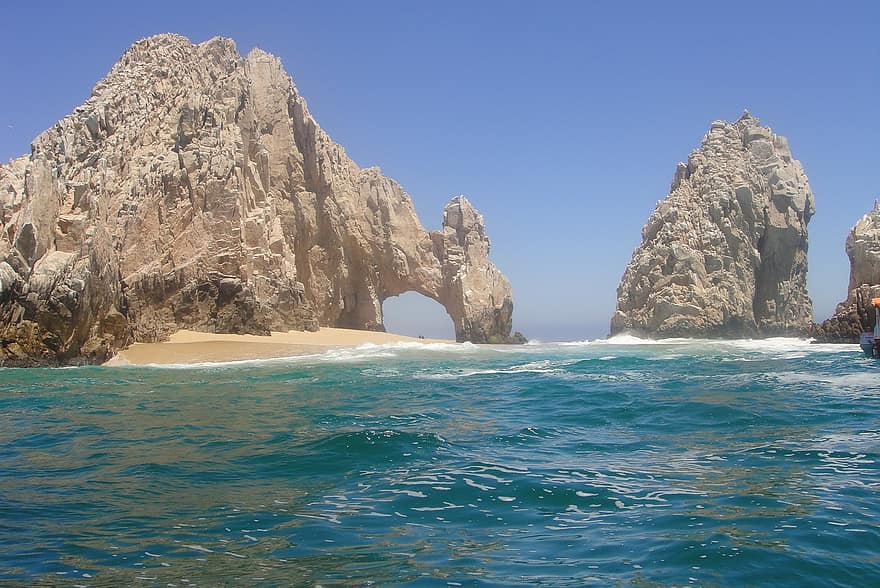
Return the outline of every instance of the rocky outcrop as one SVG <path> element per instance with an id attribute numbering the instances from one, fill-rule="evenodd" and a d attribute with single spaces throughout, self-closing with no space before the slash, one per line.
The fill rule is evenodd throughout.
<path id="1" fill-rule="evenodd" d="M 405 191 L 376 168 L 360 169 L 318 125 L 278 59 L 256 48 L 244 59 L 230 39 L 216 38 L 197 45 L 178 35 L 160 35 L 135 43 L 93 91 L 90 99 L 34 141 L 29 155 L 0 168 L 0 365 L 24 365 L 102 361 L 132 341 L 160 341 L 177 329 L 264 334 L 272 330 L 315 329 L 320 325 L 361 328 L 382 323 L 382 300 L 412 290 L 438 300 L 450 313 L 458 339 L 482 342 L 509 339 L 512 309 L 511 286 L 488 258 L 489 244 L 482 218 L 462 196 L 447 205 L 442 230 L 429 233 L 423 228 Z"/>
<path id="2" fill-rule="evenodd" d="M 669 195 L 658 204 L 642 231 L 642 242 L 634 253 L 618 287 L 617 308 L 611 322 L 611 334 L 629 331 L 642 335 L 661 337 L 743 337 L 805 334 L 811 325 L 812 305 L 806 290 L 807 256 L 807 225 L 815 209 L 813 196 L 801 164 L 792 157 L 786 138 L 774 134 L 747 112 L 735 123 L 713 122 L 699 149 L 690 154 L 687 164 L 678 164 Z"/>
<path id="3" fill-rule="evenodd" d="M 880 296 L 880 203 L 875 202 L 873 210 L 861 218 L 852 228 L 846 240 L 846 252 L 850 261 L 850 274 L 847 299 L 838 305 L 833 316 L 814 328 L 812 335 L 818 342 L 859 343 L 860 333 L 873 330 L 876 315 L 871 300 Z"/>
<path id="4" fill-rule="evenodd" d="M 864 284 L 850 291 L 846 300 L 837 305 L 834 315 L 820 324 L 813 326 L 810 335 L 818 343 L 859 343 L 861 333 L 873 331 L 876 319 L 875 310 L 871 300 L 880 296 L 880 285 L 870 285 Z"/>

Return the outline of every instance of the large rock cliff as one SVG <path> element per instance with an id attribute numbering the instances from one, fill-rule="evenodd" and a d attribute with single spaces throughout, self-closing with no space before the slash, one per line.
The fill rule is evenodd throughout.
<path id="1" fill-rule="evenodd" d="M 839 304 L 833 316 L 814 328 L 813 335 L 820 342 L 858 343 L 860 333 L 872 330 L 875 322 L 875 314 L 871 299 L 880 296 L 880 201 L 871 211 L 860 219 L 852 228 L 846 240 L 845 248 L 850 261 L 850 274 L 847 299 Z"/>
<path id="2" fill-rule="evenodd" d="M 230 39 L 216 38 L 197 45 L 180 36 L 167 34 L 146 39 L 129 48 L 84 104 L 33 141 L 30 154 L 0 168 L 0 365 L 29 365 L 102 361 L 132 341 L 160 341 L 177 329 L 266 334 L 271 330 L 316 329 L 320 325 L 360 328 L 382 324 L 382 301 L 407 291 L 417 291 L 442 303 L 452 318 L 458 339 L 479 342 L 508 340 L 511 325 L 512 303 L 510 284 L 490 261 L 483 219 L 463 196 L 455 198 L 445 209 L 442 230 L 428 233 L 421 225 L 408 194 L 376 168 L 360 169 L 318 125 L 278 59 L 256 48 L 244 59 Z"/>
<path id="3" fill-rule="evenodd" d="M 735 123 L 713 122 L 699 149 L 690 154 L 687 164 L 679 163 L 668 197 L 659 202 L 642 231 L 642 243 L 634 253 L 618 287 L 617 308 L 611 322 L 611 334 L 627 331 L 658 337 L 747 337 L 806 333 L 811 323 L 812 305 L 806 290 L 807 256 L 807 224 L 815 211 L 814 198 L 800 163 L 793 159 L 786 139 L 771 132 L 747 112 Z"/>

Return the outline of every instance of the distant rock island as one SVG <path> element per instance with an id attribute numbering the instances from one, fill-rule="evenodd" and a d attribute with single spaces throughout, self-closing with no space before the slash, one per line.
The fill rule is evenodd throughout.
<path id="1" fill-rule="evenodd" d="M 513 307 L 510 283 L 489 259 L 489 242 L 482 217 L 464 197 L 454 198 L 444 210 L 441 230 L 429 232 L 422 227 L 409 196 L 376 168 L 360 169 L 315 121 L 279 59 L 256 48 L 244 59 L 230 39 L 216 38 L 197 45 L 178 35 L 166 34 L 144 39 L 129 48 L 84 104 L 33 141 L 30 154 L 0 168 L 0 365 L 49 365 L 103 361 L 133 341 L 161 341 L 180 328 L 212 332 L 267 334 L 272 330 L 314 330 L 321 326 L 381 329 L 383 300 L 413 290 L 441 303 L 452 318 L 458 341 L 509 342 Z"/>
<path id="2" fill-rule="evenodd" d="M 806 227 L 815 211 L 814 197 L 801 164 L 792 157 L 787 140 L 761 124 L 747 112 L 735 123 L 715 121 L 699 147 L 676 170 L 669 195 L 658 203 L 642 231 L 642 240 L 625 271 L 617 291 L 617 309 L 611 320 L 611 334 L 627 332 L 656 337 L 754 337 L 807 334 L 812 324 L 812 304 L 806 289 L 808 235 Z"/>
<path id="3" fill-rule="evenodd" d="M 860 334 L 873 329 L 875 322 L 875 312 L 871 300 L 875 297 L 880 297 L 880 203 L 875 202 L 874 209 L 861 218 L 852 228 L 846 240 L 845 248 L 850 261 L 850 274 L 847 299 L 838 305 L 833 316 L 814 328 L 812 335 L 818 342 L 858 343 Z"/>

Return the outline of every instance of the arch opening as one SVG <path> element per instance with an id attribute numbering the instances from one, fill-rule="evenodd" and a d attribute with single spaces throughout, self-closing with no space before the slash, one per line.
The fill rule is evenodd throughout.
<path id="1" fill-rule="evenodd" d="M 415 337 L 422 336 L 426 338 L 456 340 L 455 328 L 452 320 L 444 307 L 438 302 L 417 292 L 409 291 L 397 296 L 389 297 L 382 302 L 382 310 L 384 326 L 388 332 Z"/>

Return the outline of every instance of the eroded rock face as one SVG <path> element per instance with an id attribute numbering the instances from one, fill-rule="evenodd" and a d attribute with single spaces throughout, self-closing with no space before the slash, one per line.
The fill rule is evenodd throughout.
<path id="1" fill-rule="evenodd" d="M 488 255 L 490 243 L 485 231 L 483 218 L 472 206 L 464 196 L 457 196 L 445 207 L 442 230 L 431 234 L 437 257 L 441 260 L 442 277 L 441 290 L 434 298 L 448 301 L 445 305 L 453 319 L 458 339 L 486 343 L 504 343 L 511 342 L 509 337 L 512 326 L 512 300 L 508 281 L 491 262 Z"/>
<path id="2" fill-rule="evenodd" d="M 786 139 L 774 134 L 746 112 L 735 124 L 714 121 L 700 148 L 691 154 L 687 164 L 678 164 L 669 195 L 660 201 L 642 231 L 642 243 L 634 253 L 618 287 L 617 308 L 611 322 L 611 334 L 628 331 L 656 337 L 743 337 L 805 334 L 811 325 L 812 305 L 806 289 L 807 257 L 807 225 L 815 210 L 813 194 L 800 163 L 793 159 Z"/>
<path id="3" fill-rule="evenodd" d="M 820 342 L 858 343 L 860 334 L 872 330 L 875 322 L 875 314 L 871 299 L 880 296 L 880 201 L 871 211 L 860 219 L 852 228 L 846 240 L 846 252 L 850 261 L 850 275 L 847 299 L 839 304 L 831 318 L 816 326 L 812 334 Z"/>
<path id="4" fill-rule="evenodd" d="M 312 118 L 303 99 L 277 58 L 257 49 L 243 59 L 230 39 L 216 38 L 197 45 L 171 34 L 148 38 L 133 45 L 93 91 L 91 99 L 33 141 L 31 154 L 0 168 L 0 364 L 21 365 L 102 361 L 130 342 L 162 340 L 180 327 L 205 331 L 265 334 L 272 330 L 317 329 L 319 325 L 359 328 L 382 323 L 382 300 L 413 289 L 442 303 L 452 317 L 458 340 L 483 341 L 508 339 L 513 305 L 509 283 L 488 258 L 489 245 L 482 219 L 464 198 L 454 199 L 445 212 L 443 229 L 429 234 L 422 226 L 405 191 L 376 168 L 360 169 Z"/>

